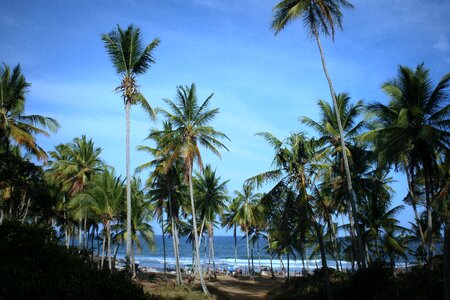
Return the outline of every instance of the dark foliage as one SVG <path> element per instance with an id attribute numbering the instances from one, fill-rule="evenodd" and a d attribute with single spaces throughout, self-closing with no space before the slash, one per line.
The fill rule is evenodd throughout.
<path id="1" fill-rule="evenodd" d="M 55 231 L 50 228 L 36 225 L 21 225 L 17 223 L 8 222 L 0 225 L 0 299 L 153 299 L 143 292 L 142 288 L 132 283 L 127 275 L 122 272 L 112 273 L 108 270 L 97 270 L 95 265 L 87 259 L 86 255 L 80 255 L 74 250 L 68 250 L 58 244 Z"/>
<path id="2" fill-rule="evenodd" d="M 340 272 L 330 269 L 330 278 L 335 299 L 355 300 L 359 299 L 378 300 L 384 300 L 391 299 L 395 300 L 428 299 L 443 299 L 443 271 L 442 259 L 435 257 L 434 262 L 433 271 L 430 272 L 427 268 L 413 268 L 401 273 L 394 275 L 394 270 L 389 266 L 383 263 L 374 262 L 367 269 L 358 271 L 352 274 Z M 323 278 L 323 271 L 317 270 L 313 274 L 302 277 L 293 277 L 280 293 L 275 293 L 271 295 L 270 299 L 302 299 L 315 300 L 326 299 L 326 293 Z M 427 284 L 431 279 L 431 284 Z"/>

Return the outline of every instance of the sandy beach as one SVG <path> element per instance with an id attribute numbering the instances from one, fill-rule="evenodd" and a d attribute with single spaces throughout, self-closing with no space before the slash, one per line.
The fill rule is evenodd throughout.
<path id="1" fill-rule="evenodd" d="M 214 298 L 221 299 L 242 299 L 247 300 L 266 299 L 269 292 L 280 288 L 282 285 L 285 279 L 280 277 L 277 277 L 273 279 L 269 277 L 255 277 L 254 280 L 250 280 L 248 276 L 240 276 L 236 278 L 231 276 L 219 275 L 216 278 L 206 279 L 207 286 Z M 163 289 L 174 289 L 175 285 L 175 274 L 167 274 L 167 279 L 164 278 L 164 274 L 162 273 L 140 272 L 138 276 L 138 283 L 143 286 L 144 290 L 152 294 L 156 291 Z M 200 290 L 199 281 L 197 280 L 193 290 Z M 187 284 L 187 277 L 183 277 L 186 284 Z"/>

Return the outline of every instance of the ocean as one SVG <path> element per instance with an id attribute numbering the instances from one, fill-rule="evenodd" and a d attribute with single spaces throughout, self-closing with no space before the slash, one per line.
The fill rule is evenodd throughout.
<path id="1" fill-rule="evenodd" d="M 235 264 L 234 251 L 234 238 L 231 236 L 214 236 L 214 252 L 216 268 L 225 269 L 229 267 L 237 265 L 246 273 L 248 267 L 246 245 L 246 240 L 242 236 L 238 236 L 237 241 L 237 259 Z M 154 240 L 155 244 L 155 248 L 152 252 L 141 240 L 142 252 L 135 251 L 135 261 L 142 267 L 158 271 L 162 271 L 164 267 L 163 242 L 161 235 L 155 235 Z M 255 243 L 253 250 L 253 264 L 256 272 L 260 271 L 260 264 L 262 269 L 270 267 L 270 257 L 266 251 L 267 243 L 265 239 L 261 239 L 259 243 L 261 255 L 259 260 L 257 244 Z M 180 240 L 180 263 L 182 268 L 189 267 L 192 265 L 192 244 L 188 242 L 183 236 Z M 175 269 L 175 262 L 172 237 L 165 236 L 166 244 L 166 262 L 169 269 Z M 205 252 L 205 238 L 201 242 L 201 251 L 200 255 L 202 266 L 207 267 L 212 265 L 212 257 L 208 257 L 208 252 L 209 241 L 207 237 L 206 242 L 207 247 Z M 301 272 L 303 265 L 300 257 L 293 257 L 291 254 L 289 262 L 290 272 Z M 282 258 L 274 257 L 272 261 L 272 265 L 275 271 L 280 271 L 283 267 L 287 269 L 287 258 L 284 254 Z M 305 261 L 305 269 L 311 271 L 321 266 L 320 254 L 317 256 Z M 117 254 L 117 258 L 122 259 L 125 257 L 125 245 L 121 245 L 118 250 Z M 335 267 L 335 260 L 328 256 L 327 261 L 329 267 Z M 350 268 L 351 264 L 347 261 L 341 261 L 342 268 Z M 311 253 L 312 249 L 307 249 L 305 257 L 309 257 Z M 112 246 L 112 254 L 116 246 Z"/>

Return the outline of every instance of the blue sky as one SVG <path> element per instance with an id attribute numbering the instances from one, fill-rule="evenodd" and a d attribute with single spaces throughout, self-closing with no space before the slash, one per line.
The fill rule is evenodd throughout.
<path id="1" fill-rule="evenodd" d="M 191 0 L 141 1 L 137 0 L 99 1 L 45 1 L 3 0 L 0 12 L 0 60 L 11 66 L 20 63 L 27 80 L 32 83 L 27 102 L 27 114 L 40 114 L 56 118 L 61 124 L 61 129 L 49 138 L 39 138 L 39 142 L 47 151 L 84 133 L 103 149 L 102 157 L 121 174 L 125 174 L 125 119 L 122 99 L 113 91 L 119 82 L 99 36 L 109 32 L 118 24 L 125 27 L 132 23 L 141 28 L 144 41 L 148 43 L 157 36 L 162 41 L 154 53 L 156 63 L 139 81 L 141 90 L 153 106 L 163 106 L 163 98 L 174 99 L 177 85 L 196 83 L 200 100 L 214 92 L 212 107 L 219 107 L 221 112 L 212 124 L 217 129 L 226 133 L 232 141 L 226 144 L 231 151 L 224 152 L 221 160 L 204 151 L 204 161 L 212 164 L 223 179 L 230 179 L 229 192 L 239 189 L 245 179 L 270 168 L 273 151 L 260 137 L 253 136 L 256 132 L 269 131 L 281 139 L 295 131 L 313 132 L 298 122 L 299 115 L 318 119 L 317 99 L 330 99 L 316 44 L 306 36 L 301 22 L 293 23 L 276 37 L 269 31 L 272 9 L 278 1 L 270 0 Z M 423 61 L 430 70 L 435 83 L 450 70 L 450 28 L 448 20 L 450 0 L 381 0 L 373 1 L 353 0 L 355 9 L 344 11 L 344 31 L 337 32 L 334 44 L 328 39 L 323 41 L 328 66 L 337 92 L 347 92 L 356 100 L 387 102 L 387 98 L 380 89 L 382 82 L 395 77 L 399 63 L 413 68 Z M 158 125 L 147 118 L 141 109 L 133 107 L 131 125 L 132 169 L 151 158 L 134 150 L 136 146 L 143 143 L 150 128 Z M 399 205 L 406 191 L 403 174 L 396 174 L 394 204 Z M 407 207 L 400 217 L 404 225 L 412 218 L 411 207 Z"/>

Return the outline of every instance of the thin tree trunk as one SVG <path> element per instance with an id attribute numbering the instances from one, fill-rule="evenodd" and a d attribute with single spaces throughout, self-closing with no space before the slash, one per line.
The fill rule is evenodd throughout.
<path id="1" fill-rule="evenodd" d="M 217 275 L 215 262 L 214 245 L 213 241 L 214 233 L 213 228 L 211 228 L 210 241 L 210 245 L 211 253 L 212 257 L 213 269 L 214 278 L 217 279 Z"/>
<path id="2" fill-rule="evenodd" d="M 197 231 L 196 216 L 195 211 L 195 207 L 193 195 L 192 173 L 192 164 L 188 163 L 189 172 L 188 177 L 189 181 L 190 197 L 192 210 L 193 222 L 193 227 L 195 243 L 196 250 L 197 268 L 199 275 L 201 284 L 203 291 L 206 295 L 210 295 L 205 283 L 204 280 L 201 268 L 199 243 Z"/>
<path id="3" fill-rule="evenodd" d="M 164 268 L 164 277 L 167 278 L 167 272 L 166 255 L 166 245 L 164 231 L 164 217 L 162 213 L 161 225 L 162 235 L 163 246 L 163 250 Z"/>
<path id="4" fill-rule="evenodd" d="M 78 249 L 81 250 L 82 244 L 82 220 L 80 217 L 79 224 L 79 234 Z"/>
<path id="5" fill-rule="evenodd" d="M 260 273 L 259 273 L 261 277 L 261 255 L 260 250 L 259 238 L 258 236 L 257 245 L 258 256 L 259 264 L 259 271 Z"/>
<path id="6" fill-rule="evenodd" d="M 323 70 L 329 85 L 331 96 L 335 110 L 338 126 L 342 151 L 342 155 L 346 177 L 347 187 L 349 195 L 350 205 L 351 203 L 349 214 L 351 229 L 354 233 L 355 227 L 355 223 L 358 224 L 356 216 L 352 215 L 357 212 L 355 200 L 353 196 L 353 191 L 351 175 L 347 156 L 345 142 L 345 138 L 340 115 L 340 110 L 337 103 L 336 97 L 331 78 L 328 73 L 325 60 L 324 54 L 317 29 L 314 32 L 320 53 L 322 64 Z M 357 248 L 358 260 L 361 264 L 364 269 L 365 267 L 365 261 L 363 253 L 363 249 L 360 230 L 358 225 L 355 229 L 358 231 L 357 240 Z"/>
<path id="7" fill-rule="evenodd" d="M 270 264 L 271 277 L 272 279 L 275 278 L 273 270 L 272 253 L 270 243 L 270 236 L 268 233 L 267 235 L 268 248 L 269 252 Z"/>
<path id="8" fill-rule="evenodd" d="M 177 238 L 178 236 L 175 222 L 174 213 L 172 207 L 172 200 L 170 192 L 169 194 L 168 200 L 169 206 L 169 211 L 171 219 L 171 225 L 172 237 L 174 248 L 175 263 L 176 275 L 176 282 L 178 285 L 182 285 L 182 280 L 179 261 L 179 257 L 177 252 L 178 248 L 177 243 Z"/>
<path id="9" fill-rule="evenodd" d="M 287 280 L 289 284 L 290 274 L 290 256 L 288 251 L 287 254 Z"/>
<path id="10" fill-rule="evenodd" d="M 102 250 L 101 261 L 100 268 L 103 269 L 104 262 L 105 252 L 106 236 L 103 239 L 102 246 Z"/>
<path id="11" fill-rule="evenodd" d="M 117 255 L 120 245 L 120 243 L 117 243 L 115 249 L 113 259 L 114 264 L 112 265 L 114 265 L 114 269 L 116 268 L 116 264 L 117 258 L 116 260 Z"/>
<path id="12" fill-rule="evenodd" d="M 450 225 L 446 220 L 444 230 L 444 283 L 444 299 L 446 300 L 450 300 Z"/>
<path id="13" fill-rule="evenodd" d="M 234 248 L 235 262 L 235 266 L 237 266 L 237 235 L 236 233 L 237 227 L 238 226 L 234 225 L 234 233 L 233 231 L 234 237 Z"/>
<path id="14" fill-rule="evenodd" d="M 412 180 L 412 174 L 409 172 L 413 172 L 412 171 L 408 165 L 406 160 L 404 160 L 405 166 L 405 173 L 406 173 L 409 192 L 411 198 L 412 206 L 414 213 L 415 220 L 418 227 L 419 233 L 420 234 L 421 244 L 424 250 L 424 252 L 426 248 L 424 235 L 419 216 L 417 210 L 417 201 L 416 196 L 414 193 L 414 186 Z"/>
<path id="15" fill-rule="evenodd" d="M 320 251 L 321 255 L 322 267 L 325 279 L 326 288 L 327 292 L 327 296 L 329 300 L 333 300 L 333 296 L 331 286 L 327 264 L 324 245 L 323 241 L 322 232 L 321 228 L 319 228 L 320 224 L 315 224 L 314 228 L 315 227 L 319 244 Z"/>
<path id="16" fill-rule="evenodd" d="M 127 226 L 126 237 L 126 256 L 127 264 L 130 258 L 132 245 L 131 236 L 131 195 L 130 160 L 130 114 L 131 102 L 128 98 L 125 105 L 126 121 L 126 190 L 127 212 L 127 223 L 126 228 Z"/>
<path id="17" fill-rule="evenodd" d="M 85 215 L 84 222 L 84 233 L 83 248 L 86 249 L 88 248 L 87 241 L 87 218 Z"/>
<path id="18" fill-rule="evenodd" d="M 131 258 L 132 270 L 133 278 L 136 278 L 136 269 L 135 258 L 134 254 L 135 250 L 134 242 L 132 239 Z"/>
<path id="19" fill-rule="evenodd" d="M 251 271 L 250 264 L 250 260 L 249 243 L 248 234 L 248 230 L 247 227 L 245 231 L 246 237 L 246 245 L 247 249 L 248 265 L 248 271 L 250 275 L 250 279 L 253 279 L 253 275 Z"/>
<path id="20" fill-rule="evenodd" d="M 340 271 L 339 270 L 339 256 L 337 244 L 337 240 L 335 228 L 332 220 L 330 215 L 327 221 L 328 221 L 328 226 L 330 227 L 331 231 L 331 240 L 333 244 L 334 248 L 335 260 L 336 266 L 336 270 Z"/>
<path id="21" fill-rule="evenodd" d="M 110 221 L 108 220 L 106 225 L 107 229 L 107 236 L 108 242 L 107 246 L 108 264 L 110 270 L 112 270 L 111 250 L 111 238 L 110 225 Z"/>

